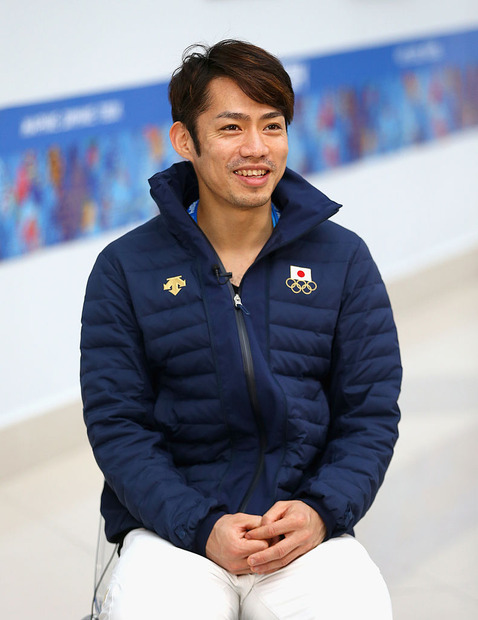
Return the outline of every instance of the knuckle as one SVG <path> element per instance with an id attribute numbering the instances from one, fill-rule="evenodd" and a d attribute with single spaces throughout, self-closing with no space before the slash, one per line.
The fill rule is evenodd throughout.
<path id="1" fill-rule="evenodd" d="M 278 545 L 277 546 L 277 550 L 279 561 L 282 561 L 287 554 L 287 551 L 284 546 Z"/>

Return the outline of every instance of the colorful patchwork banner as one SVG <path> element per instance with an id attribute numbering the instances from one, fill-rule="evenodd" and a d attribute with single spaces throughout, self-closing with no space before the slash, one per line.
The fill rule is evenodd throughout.
<path id="1" fill-rule="evenodd" d="M 171 122 L 166 82 L 133 89 L 0 110 L 0 260 L 25 254 L 42 247 L 94 235 L 113 228 L 148 219 L 158 211 L 149 194 L 148 177 L 178 160 L 167 138 Z M 290 59 L 285 61 L 296 91 L 296 114 L 289 131 L 290 149 L 288 166 L 303 174 L 310 174 L 429 141 L 478 125 L 478 30 L 445 35 L 319 57 Z"/>

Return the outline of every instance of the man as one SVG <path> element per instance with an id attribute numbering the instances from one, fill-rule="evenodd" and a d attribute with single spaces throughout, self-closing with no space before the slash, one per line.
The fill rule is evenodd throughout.
<path id="1" fill-rule="evenodd" d="M 353 527 L 372 503 L 393 453 L 399 415 L 397 404 L 401 372 L 395 329 L 386 291 L 366 247 L 356 235 L 327 220 L 339 207 L 287 168 L 287 128 L 292 119 L 294 97 L 289 77 L 276 58 L 254 45 L 232 40 L 187 51 L 170 84 L 173 123 L 170 134 L 173 147 L 184 160 L 149 180 L 160 215 L 113 243 L 100 254 L 89 280 L 83 315 L 81 371 L 85 418 L 92 447 L 106 481 L 101 504 L 109 540 L 123 544 L 101 617 L 113 619 L 162 618 L 257 618 L 390 619 L 389 595 L 377 568 L 353 536 Z"/>

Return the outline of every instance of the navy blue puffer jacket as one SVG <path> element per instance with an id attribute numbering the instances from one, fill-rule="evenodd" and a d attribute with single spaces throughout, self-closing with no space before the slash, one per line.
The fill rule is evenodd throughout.
<path id="1" fill-rule="evenodd" d="M 133 528 L 146 527 L 178 546 L 204 555 L 206 542 L 215 521 L 225 513 L 263 514 L 276 500 L 299 499 L 314 507 L 326 523 L 328 538 L 349 532 L 370 506 L 383 479 L 397 436 L 399 386 L 401 371 L 395 327 L 384 285 L 364 243 L 353 233 L 327 220 L 339 207 L 299 176 L 287 169 L 272 198 L 282 215 L 270 239 L 245 275 L 236 298 L 211 245 L 185 209 L 199 196 L 196 178 L 190 163 L 179 163 L 150 179 L 151 192 L 160 209 L 160 215 L 109 245 L 98 257 L 88 283 L 82 321 L 81 373 L 84 414 L 91 446 L 106 480 L 101 504 L 109 540 L 116 541 Z"/>

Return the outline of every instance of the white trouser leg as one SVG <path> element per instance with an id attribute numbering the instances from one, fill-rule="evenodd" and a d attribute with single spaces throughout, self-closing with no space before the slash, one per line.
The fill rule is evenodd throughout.
<path id="1" fill-rule="evenodd" d="M 363 546 L 351 536 L 345 536 L 327 541 L 282 569 L 270 575 L 256 577 L 255 583 L 242 604 L 240 617 L 244 620 L 287 620 L 392 620 L 391 604 L 388 590 L 379 570 L 370 558 Z"/>
<path id="2" fill-rule="evenodd" d="M 126 537 L 120 557 L 113 573 L 99 620 L 170 620 L 174 619 L 221 620 L 238 620 L 239 599 L 226 577 L 228 573 L 206 558 L 178 548 L 149 531 L 142 529 L 131 531 Z"/>
<path id="3" fill-rule="evenodd" d="M 133 530 L 125 539 L 121 555 L 114 571 L 99 620 L 190 620 L 287 620 L 391 620 L 392 616 L 389 594 L 380 572 L 361 545 L 352 537 L 346 536 L 328 541 L 271 575 L 254 575 L 234 576 L 204 557 L 179 549 L 148 530 Z"/>

